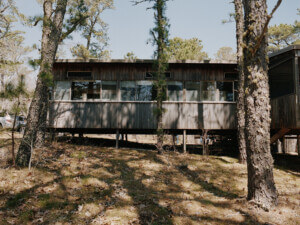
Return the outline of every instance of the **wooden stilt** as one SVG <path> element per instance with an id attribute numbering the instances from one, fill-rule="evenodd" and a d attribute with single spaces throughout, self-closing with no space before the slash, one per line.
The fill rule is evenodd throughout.
<path id="1" fill-rule="evenodd" d="M 186 130 L 183 130 L 183 153 L 186 154 Z"/>
<path id="2" fill-rule="evenodd" d="M 204 129 L 202 133 L 203 133 L 203 144 L 202 142 L 203 146 L 203 155 L 209 155 L 209 151 L 208 146 L 207 136 L 208 130 L 206 130 Z"/>
<path id="3" fill-rule="evenodd" d="M 286 154 L 286 140 L 284 135 L 282 138 L 282 150 L 283 154 Z"/>
<path id="4" fill-rule="evenodd" d="M 297 147 L 298 157 L 300 157 L 300 135 L 297 135 Z"/>
<path id="5" fill-rule="evenodd" d="M 116 147 L 118 150 L 119 146 L 119 138 L 120 134 L 118 128 L 116 131 Z"/>

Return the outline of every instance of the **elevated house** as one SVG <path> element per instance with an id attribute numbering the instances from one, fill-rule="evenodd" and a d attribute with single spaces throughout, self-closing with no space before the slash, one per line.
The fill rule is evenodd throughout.
<path id="1" fill-rule="evenodd" d="M 49 128 L 58 132 L 110 134 L 114 133 L 135 134 L 152 134 L 156 132 L 157 124 L 154 111 L 156 104 L 154 100 L 156 95 L 153 83 L 153 60 L 137 60 L 133 61 L 117 60 L 104 61 L 94 60 L 58 60 L 54 65 L 53 71 L 55 84 L 51 97 L 49 115 Z M 236 63 L 224 62 L 215 63 L 211 62 L 181 61 L 170 62 L 166 75 L 167 81 L 167 98 L 163 105 L 166 110 L 163 117 L 164 130 L 171 134 L 204 134 L 208 131 L 212 134 L 234 133 L 236 129 L 235 113 L 237 92 L 236 94 L 238 76 Z M 292 46 L 270 56 L 270 74 L 272 117 L 272 126 L 273 140 L 280 138 L 289 132 L 296 133 L 300 131 L 299 78 L 299 64 L 300 46 Z"/>

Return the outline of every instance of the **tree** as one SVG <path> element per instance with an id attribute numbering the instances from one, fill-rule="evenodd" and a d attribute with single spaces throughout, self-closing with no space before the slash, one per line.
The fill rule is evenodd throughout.
<path id="1" fill-rule="evenodd" d="M 279 50 L 292 44 L 295 44 L 300 43 L 300 31 L 299 26 L 300 28 L 300 22 L 296 21 L 295 21 L 294 25 L 288 24 L 282 24 L 271 26 L 269 28 L 269 33 L 268 31 L 269 39 L 269 49 L 268 47 L 269 52 L 274 52 Z"/>
<path id="2" fill-rule="evenodd" d="M 31 149 L 28 143 L 35 143 L 36 146 L 40 146 L 44 144 L 45 137 L 46 123 L 48 104 L 48 86 L 50 85 L 52 78 L 52 69 L 58 45 L 76 29 L 76 28 L 85 23 L 87 9 L 84 4 L 83 0 L 55 0 L 57 1 L 49 0 L 42 0 L 43 10 L 43 16 L 34 18 L 36 19 L 35 25 L 41 21 L 43 22 L 41 46 L 41 52 L 40 67 L 35 90 L 31 104 L 29 109 L 29 113 L 27 119 L 27 123 L 22 141 L 19 148 L 16 161 L 17 165 L 22 166 L 28 166 L 31 154 Z M 69 2 L 69 12 L 72 12 L 66 20 L 64 20 L 67 7 Z"/>
<path id="3" fill-rule="evenodd" d="M 72 55 L 78 58 L 89 59 L 87 58 L 110 59 L 110 52 L 104 49 L 107 47 L 108 43 L 107 29 L 107 25 L 101 18 L 103 11 L 108 9 L 112 9 L 114 8 L 113 4 L 113 0 L 85 0 L 86 7 L 89 9 L 88 14 L 88 18 L 87 18 L 85 26 L 82 27 L 82 35 L 86 41 L 86 45 L 79 44 L 71 48 Z"/>
<path id="4" fill-rule="evenodd" d="M 125 56 L 124 54 L 124 59 L 130 61 L 134 61 L 138 58 L 137 57 L 133 52 L 128 52 Z"/>
<path id="5" fill-rule="evenodd" d="M 174 38 L 169 40 L 169 44 L 166 49 L 167 58 L 170 60 L 196 60 L 201 61 L 209 57 L 207 53 L 203 51 L 203 48 L 202 41 L 197 38 L 186 39 L 178 38 L 180 37 L 176 37 Z"/>
<path id="6" fill-rule="evenodd" d="M 238 139 L 239 157 L 239 162 L 242 164 L 246 164 L 246 157 L 247 159 L 246 151 L 245 128 L 245 116 L 244 93 L 244 83 L 243 58 L 243 39 L 244 27 L 244 23 L 243 16 L 244 18 L 243 5 L 242 0 L 234 0 L 235 10 L 236 32 L 237 50 L 236 57 L 238 70 L 239 74 L 238 85 L 237 108 L 236 112 L 237 124 L 237 135 Z"/>
<path id="7" fill-rule="evenodd" d="M 215 55 L 216 60 L 221 61 L 225 60 L 226 61 L 236 61 L 237 59 L 237 54 L 232 51 L 234 50 L 230 47 L 221 47 Z"/>
<path id="8" fill-rule="evenodd" d="M 152 9 L 155 11 L 154 16 L 155 22 L 155 26 L 150 32 L 152 36 L 153 40 L 153 44 L 156 48 L 154 55 L 155 59 L 154 68 L 155 73 L 154 73 L 156 81 L 155 84 L 155 88 L 157 92 L 156 97 L 156 107 L 155 111 L 157 123 L 157 145 L 158 153 L 162 153 L 163 151 L 164 132 L 163 127 L 163 121 L 162 121 L 164 110 L 162 102 L 166 99 L 166 82 L 165 73 L 168 67 L 168 58 L 166 49 L 168 45 L 169 29 L 169 25 L 168 20 L 166 16 L 166 4 L 168 0 L 143 0 L 139 1 L 135 1 L 135 5 L 140 3 L 145 2 L 153 3 Z"/>
<path id="9" fill-rule="evenodd" d="M 268 72 L 267 41 L 267 35 L 268 25 L 274 13 L 281 3 L 282 0 L 279 0 L 269 16 L 267 12 L 267 5 L 266 0 L 250 0 L 243 2 L 245 17 L 244 15 L 245 33 L 244 31 L 243 67 L 245 79 L 245 127 L 246 143 L 247 159 L 248 181 L 248 199 L 263 208 L 268 209 L 277 203 L 278 198 L 273 175 L 273 160 L 270 151 L 270 104 L 269 95 Z"/>

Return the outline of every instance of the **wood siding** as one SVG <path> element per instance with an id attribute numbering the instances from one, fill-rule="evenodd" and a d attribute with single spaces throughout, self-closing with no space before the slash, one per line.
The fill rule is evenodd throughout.
<path id="1" fill-rule="evenodd" d="M 83 78 L 79 78 L 73 79 L 67 77 L 68 71 L 92 71 L 92 76 L 91 80 L 96 80 L 111 81 L 115 80 L 124 81 L 145 80 L 145 76 L 146 72 L 152 71 L 152 63 L 55 63 L 53 72 L 54 76 L 54 80 L 58 81 L 71 80 L 83 80 Z M 179 64 L 169 64 L 169 69 L 167 70 L 171 72 L 171 78 L 168 78 L 168 80 L 180 81 L 224 81 L 224 73 L 237 73 L 236 68 L 236 64 L 187 64 L 181 63 Z"/>
<path id="2" fill-rule="evenodd" d="M 290 94 L 292 95 L 288 95 L 276 98 L 271 100 L 271 120 L 272 118 L 271 124 L 271 128 L 274 129 L 285 128 L 296 129 L 297 127 L 297 120 L 296 109 L 297 105 L 296 103 L 297 95 L 295 94 Z"/>
<path id="3" fill-rule="evenodd" d="M 140 129 L 144 130 L 151 129 L 156 129 L 157 125 L 154 113 L 155 103 L 151 102 L 72 102 L 54 101 L 50 103 L 50 122 L 49 126 L 52 128 L 84 128 L 107 129 Z M 235 116 L 235 111 L 236 107 L 234 103 L 175 103 L 169 102 L 164 104 L 166 111 L 163 118 L 164 125 L 164 129 L 185 129 L 189 130 L 208 129 L 212 130 L 227 129 L 236 129 Z"/>

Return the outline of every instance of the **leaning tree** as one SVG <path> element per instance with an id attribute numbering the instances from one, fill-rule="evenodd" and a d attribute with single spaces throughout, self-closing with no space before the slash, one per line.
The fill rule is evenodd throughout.
<path id="1" fill-rule="evenodd" d="M 16 163 L 20 166 L 27 166 L 29 163 L 31 155 L 31 148 L 30 143 L 34 143 L 35 146 L 40 146 L 44 144 L 48 104 L 48 97 L 49 85 L 52 80 L 52 69 L 59 43 L 61 43 L 63 39 L 67 37 L 80 26 L 85 24 L 87 7 L 86 8 L 83 0 L 43 0 L 41 2 L 43 6 L 43 16 L 37 17 L 35 19 L 35 25 L 42 21 L 41 56 L 39 65 L 40 65 L 39 73 L 37 78 L 36 87 L 30 107 L 27 119 L 27 123 L 22 141 L 21 142 L 17 155 Z M 69 18 L 65 19 L 66 12 L 70 3 L 74 3 L 69 8 Z M 63 27 L 65 28 L 63 32 Z"/>

